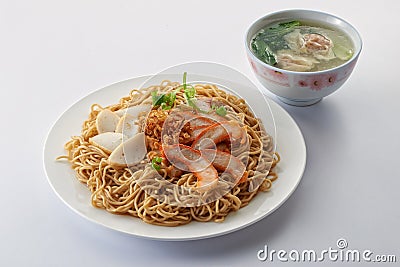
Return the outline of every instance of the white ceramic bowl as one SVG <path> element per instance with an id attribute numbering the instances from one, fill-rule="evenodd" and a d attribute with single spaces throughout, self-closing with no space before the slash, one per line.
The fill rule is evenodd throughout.
<path id="1" fill-rule="evenodd" d="M 362 41 L 360 35 L 352 25 L 342 19 L 330 14 L 324 13 L 319 11 L 305 10 L 285 10 L 269 14 L 255 21 L 249 28 L 246 34 L 246 50 L 249 62 L 257 78 L 265 88 L 277 96 L 282 102 L 297 106 L 306 106 L 314 104 L 320 101 L 323 97 L 327 96 L 335 91 L 344 84 L 351 74 L 360 54 L 362 47 Z M 310 72 L 305 72 L 289 71 L 278 68 L 265 63 L 256 57 L 251 50 L 250 45 L 252 39 L 259 30 L 269 24 L 287 20 L 303 20 L 310 21 L 327 25 L 331 28 L 336 28 L 346 33 L 352 41 L 354 46 L 354 53 L 351 59 L 341 65 L 334 68 L 322 71 Z"/>

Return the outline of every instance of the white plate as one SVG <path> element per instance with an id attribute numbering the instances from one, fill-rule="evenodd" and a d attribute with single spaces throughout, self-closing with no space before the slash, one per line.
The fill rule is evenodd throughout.
<path id="1" fill-rule="evenodd" d="M 79 135 L 83 121 L 87 119 L 90 106 L 94 103 L 98 103 L 102 105 L 109 105 L 113 103 L 117 103 L 120 98 L 128 94 L 131 89 L 137 88 L 150 77 L 139 77 L 116 83 L 94 92 L 77 102 L 64 113 L 53 126 L 47 138 L 44 149 L 44 164 L 49 183 L 63 202 L 78 214 L 93 222 L 118 231 L 145 238 L 163 240 L 189 240 L 206 238 L 226 234 L 241 229 L 258 221 L 270 214 L 286 201 L 296 188 L 301 179 L 306 163 L 306 146 L 300 130 L 294 121 L 287 112 L 272 100 L 268 100 L 275 120 L 276 130 L 277 150 L 281 156 L 281 161 L 278 166 L 279 179 L 274 182 L 271 191 L 266 193 L 261 192 L 252 200 L 248 206 L 230 214 L 223 223 L 207 222 L 209 223 L 192 222 L 186 225 L 177 227 L 168 227 L 156 226 L 144 223 L 138 218 L 120 215 L 115 215 L 91 206 L 90 197 L 90 192 L 87 187 L 75 178 L 75 174 L 68 163 L 55 161 L 56 156 L 65 154 L 63 147 L 64 143 L 73 135 Z M 265 99 L 259 99 L 259 104 L 265 107 Z"/>

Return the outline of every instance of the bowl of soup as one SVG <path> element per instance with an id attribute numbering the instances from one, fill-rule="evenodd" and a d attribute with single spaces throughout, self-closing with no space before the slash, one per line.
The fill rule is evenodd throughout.
<path id="1" fill-rule="evenodd" d="M 359 33 L 351 24 L 336 16 L 324 12 L 309 10 L 284 10 L 269 14 L 255 21 L 248 29 L 246 35 L 246 48 L 247 56 L 256 77 L 263 86 L 263 90 L 267 90 L 273 93 L 284 103 L 297 106 L 306 106 L 318 103 L 322 98 L 331 94 L 343 85 L 352 73 L 360 54 L 362 47 L 362 41 Z"/>

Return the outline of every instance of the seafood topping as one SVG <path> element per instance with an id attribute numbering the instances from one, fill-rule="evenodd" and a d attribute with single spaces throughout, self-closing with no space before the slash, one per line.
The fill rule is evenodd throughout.
<path id="1" fill-rule="evenodd" d="M 217 144 L 224 141 L 229 141 L 233 146 L 247 143 L 246 142 L 246 132 L 244 128 L 240 126 L 238 122 L 234 121 L 226 121 L 224 122 L 216 123 L 206 128 L 201 132 L 199 134 L 196 138 L 192 144 L 192 147 L 199 150 L 213 148 Z M 210 140 L 206 142 L 202 142 L 208 139 Z"/>

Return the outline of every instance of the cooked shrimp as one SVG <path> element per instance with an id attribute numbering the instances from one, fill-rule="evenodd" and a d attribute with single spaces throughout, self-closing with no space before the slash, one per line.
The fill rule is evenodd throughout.
<path id="1" fill-rule="evenodd" d="M 231 175 L 234 178 L 235 184 L 237 183 L 246 182 L 248 174 L 246 170 L 246 166 L 236 157 L 228 153 L 217 150 L 207 149 L 201 150 L 202 156 L 209 160 L 217 170 L 221 171 L 225 171 Z"/>
<path id="2" fill-rule="evenodd" d="M 210 126 L 217 122 L 221 122 L 226 120 L 226 119 L 216 114 L 198 114 L 197 112 L 189 111 L 177 111 L 170 114 L 166 121 L 166 124 L 169 128 L 166 133 L 170 136 L 179 135 L 182 130 L 186 127 L 190 127 L 190 136 L 188 135 L 181 143 L 187 144 L 193 142 L 195 139 L 205 128 Z M 178 125 L 176 126 L 170 126 L 168 125 Z M 167 144 L 177 144 L 175 143 L 169 143 Z M 174 139 L 177 140 L 177 138 Z"/>
<path id="3" fill-rule="evenodd" d="M 224 103 L 211 97 L 200 97 L 196 99 L 195 98 L 194 102 L 198 109 L 199 109 L 203 112 L 210 113 L 213 109 L 214 106 L 220 106 Z"/>
<path id="4" fill-rule="evenodd" d="M 230 141 L 231 145 L 244 144 L 246 141 L 246 133 L 245 129 L 240 126 L 238 122 L 234 121 L 223 121 L 225 122 L 216 123 L 204 129 L 196 138 L 192 144 L 192 148 L 200 150 L 205 149 L 213 148 L 217 144 L 223 141 Z M 208 139 L 212 142 L 205 142 L 203 141 Z"/>
<path id="5" fill-rule="evenodd" d="M 180 145 L 173 145 L 163 146 L 163 152 L 170 163 L 175 166 L 175 167 L 184 171 L 188 171 L 194 173 L 197 179 L 196 189 L 200 192 L 204 192 L 209 190 L 213 188 L 217 185 L 218 181 L 218 172 L 211 163 L 207 159 L 202 156 L 200 152 L 190 147 L 184 145 L 178 144 Z"/>
<path id="6" fill-rule="evenodd" d="M 312 34 L 304 34 L 303 37 L 304 41 L 304 45 L 307 49 L 309 52 L 322 51 L 327 51 L 333 46 L 333 42 L 328 38 L 320 34 L 314 33 L 310 33 Z"/>
<path id="7" fill-rule="evenodd" d="M 185 120 L 186 123 L 189 123 L 191 128 L 193 129 L 205 127 L 209 126 L 214 123 L 212 119 L 205 117 L 199 115 L 195 113 L 187 111 L 183 112 L 181 112 L 173 113 L 174 116 L 175 114 Z"/>
<path id="8" fill-rule="evenodd" d="M 298 55 L 289 50 L 281 50 L 277 52 L 277 65 L 278 67 L 286 70 L 297 71 L 307 71 L 311 70 L 318 61 L 311 57 L 307 56 Z"/>

